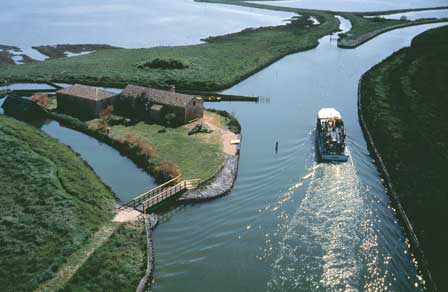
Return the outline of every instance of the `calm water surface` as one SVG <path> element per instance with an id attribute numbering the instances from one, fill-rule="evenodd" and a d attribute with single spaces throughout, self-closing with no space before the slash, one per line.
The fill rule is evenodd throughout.
<path id="1" fill-rule="evenodd" d="M 425 18 L 447 18 L 448 16 L 448 9 L 442 9 L 438 10 L 418 11 L 414 12 L 398 13 L 380 16 L 389 19 L 399 19 L 403 16 L 404 16 L 409 20 L 413 20 Z M 447 3 L 448 5 L 448 0 Z"/>
<path id="2" fill-rule="evenodd" d="M 184 45 L 201 43 L 200 39 L 213 35 L 219 35 L 239 31 L 248 27 L 279 25 L 296 14 L 284 12 L 269 11 L 258 9 L 226 5 L 199 3 L 189 0 L 92 0 L 88 1 L 80 0 L 15 0 L 13 1 L 2 1 L 2 9 L 0 9 L 0 25 L 8 28 L 0 30 L 0 44 L 16 45 L 29 51 L 31 46 L 40 45 L 72 43 L 102 43 L 131 48 L 150 47 L 164 45 Z"/>
<path id="3" fill-rule="evenodd" d="M 286 57 L 225 92 L 270 97 L 270 103 L 257 104 L 223 103 L 213 105 L 235 113 L 243 126 L 243 139 L 239 175 L 231 195 L 208 203 L 186 206 L 161 215 L 161 223 L 154 232 L 154 241 L 156 265 L 153 291 L 363 291 L 367 290 L 418 291 L 422 289 L 422 282 L 402 231 L 373 161 L 368 152 L 357 117 L 357 85 L 361 74 L 396 50 L 409 44 L 412 37 L 436 25 L 427 25 L 388 32 L 354 50 L 339 49 L 327 37 L 323 38 L 318 48 Z M 314 130 L 316 114 L 321 107 L 335 107 L 341 112 L 348 130 L 348 141 L 352 158 L 349 163 L 335 165 L 314 163 Z M 275 141 L 279 141 L 279 154 L 274 153 Z"/>
<path id="4" fill-rule="evenodd" d="M 387 0 L 289 0 L 286 1 L 249 1 L 249 2 L 265 4 L 288 7 L 329 10 L 336 11 L 379 11 L 401 9 L 431 7 L 448 6 L 448 0 L 397 0 L 393 1 Z"/>
<path id="5" fill-rule="evenodd" d="M 60 126 L 58 122 L 51 121 L 43 126 L 42 130 L 51 136 L 57 139 L 62 143 L 68 145 L 85 160 L 86 160 L 106 185 L 110 186 L 112 189 L 122 201 L 126 201 L 138 194 L 147 190 L 156 185 L 153 178 L 140 169 L 136 167 L 134 163 L 114 149 L 106 144 L 100 142 L 95 139 L 77 131 Z"/>

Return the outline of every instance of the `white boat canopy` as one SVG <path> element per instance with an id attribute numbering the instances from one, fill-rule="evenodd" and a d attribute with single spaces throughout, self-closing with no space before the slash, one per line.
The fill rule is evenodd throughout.
<path id="1" fill-rule="evenodd" d="M 330 119 L 332 118 L 341 119 L 341 115 L 336 109 L 332 108 L 323 108 L 319 110 L 318 115 L 318 119 Z"/>

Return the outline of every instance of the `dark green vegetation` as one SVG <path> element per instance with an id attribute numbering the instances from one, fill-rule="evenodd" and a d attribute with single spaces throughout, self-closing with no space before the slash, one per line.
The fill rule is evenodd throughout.
<path id="1" fill-rule="evenodd" d="M 61 291 L 134 291 L 138 284 L 145 268 L 146 256 L 146 236 L 143 223 L 122 223 L 112 235 L 109 240 L 100 247 L 91 255 L 87 261 L 76 273 Z"/>
<path id="2" fill-rule="evenodd" d="M 2 200 L 0 208 L 0 285 L 3 291 L 31 291 L 45 280 L 50 279 L 63 263 L 65 258 L 81 247 L 98 228 L 106 221 L 110 221 L 113 215 L 112 210 L 115 204 L 115 200 L 110 190 L 104 185 L 90 168 L 67 147 L 62 145 L 45 134 L 22 122 L 0 115 L 0 147 L 2 152 L 0 162 L 0 193 Z"/>
<path id="3" fill-rule="evenodd" d="M 77 53 L 105 50 L 106 49 L 114 49 L 118 48 L 109 45 L 101 44 L 62 44 L 58 45 L 34 46 L 33 48 L 50 58 L 58 58 L 67 57 L 66 52 Z"/>
<path id="4" fill-rule="evenodd" d="M 76 83 L 114 85 L 123 86 L 129 83 L 166 88 L 170 83 L 181 89 L 204 90 L 216 90 L 228 87 L 238 82 L 282 57 L 291 53 L 309 49 L 317 46 L 319 38 L 338 29 L 338 21 L 330 13 L 318 12 L 312 14 L 293 9 L 282 9 L 288 11 L 299 11 L 305 17 L 296 19 L 287 25 L 246 30 L 239 33 L 208 39 L 208 43 L 199 45 L 171 47 L 161 47 L 146 49 L 118 49 L 102 50 L 90 55 L 77 57 L 56 59 L 22 66 L 8 66 L 7 70 L 0 70 L 0 80 L 32 81 L 58 81 Z M 165 59 L 174 59 L 190 67 L 183 69 L 175 69 L 167 70 L 155 68 L 136 69 L 136 65 L 156 58 Z M 314 26 L 308 19 L 308 15 L 314 15 L 322 24 Z"/>
<path id="5" fill-rule="evenodd" d="M 157 69 L 185 69 L 189 66 L 185 64 L 181 61 L 174 59 L 167 59 L 155 58 L 155 59 L 137 64 L 137 67 L 140 69 L 150 68 Z"/>
<path id="6" fill-rule="evenodd" d="M 433 277 L 440 291 L 448 291 L 448 281 L 446 277 L 446 264 L 448 260 L 448 230 L 445 225 L 448 220 L 447 174 L 448 156 L 448 128 L 445 121 L 448 116 L 448 26 L 430 30 L 414 38 L 410 47 L 402 49 L 374 67 L 364 75 L 361 84 L 362 112 L 366 119 L 367 126 L 385 163 L 401 202 L 421 243 Z"/>

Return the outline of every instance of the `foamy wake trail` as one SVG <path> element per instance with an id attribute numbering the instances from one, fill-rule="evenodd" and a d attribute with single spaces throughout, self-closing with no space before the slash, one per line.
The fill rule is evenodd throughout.
<path id="1" fill-rule="evenodd" d="M 268 283 L 269 290 L 276 291 L 356 291 L 360 282 L 359 275 L 362 264 L 357 251 L 361 243 L 361 235 L 359 231 L 363 220 L 363 202 L 356 172 L 351 162 L 341 164 L 315 164 L 305 197 L 290 221 L 283 238 L 279 244 L 278 256 L 272 267 L 272 278 Z"/>

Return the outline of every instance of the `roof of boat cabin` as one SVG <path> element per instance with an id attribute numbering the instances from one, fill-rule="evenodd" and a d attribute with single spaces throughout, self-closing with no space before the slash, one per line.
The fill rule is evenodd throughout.
<path id="1" fill-rule="evenodd" d="M 318 115 L 317 114 L 318 119 L 326 119 L 335 118 L 342 119 L 341 115 L 336 109 L 332 108 L 323 108 L 319 110 Z"/>

